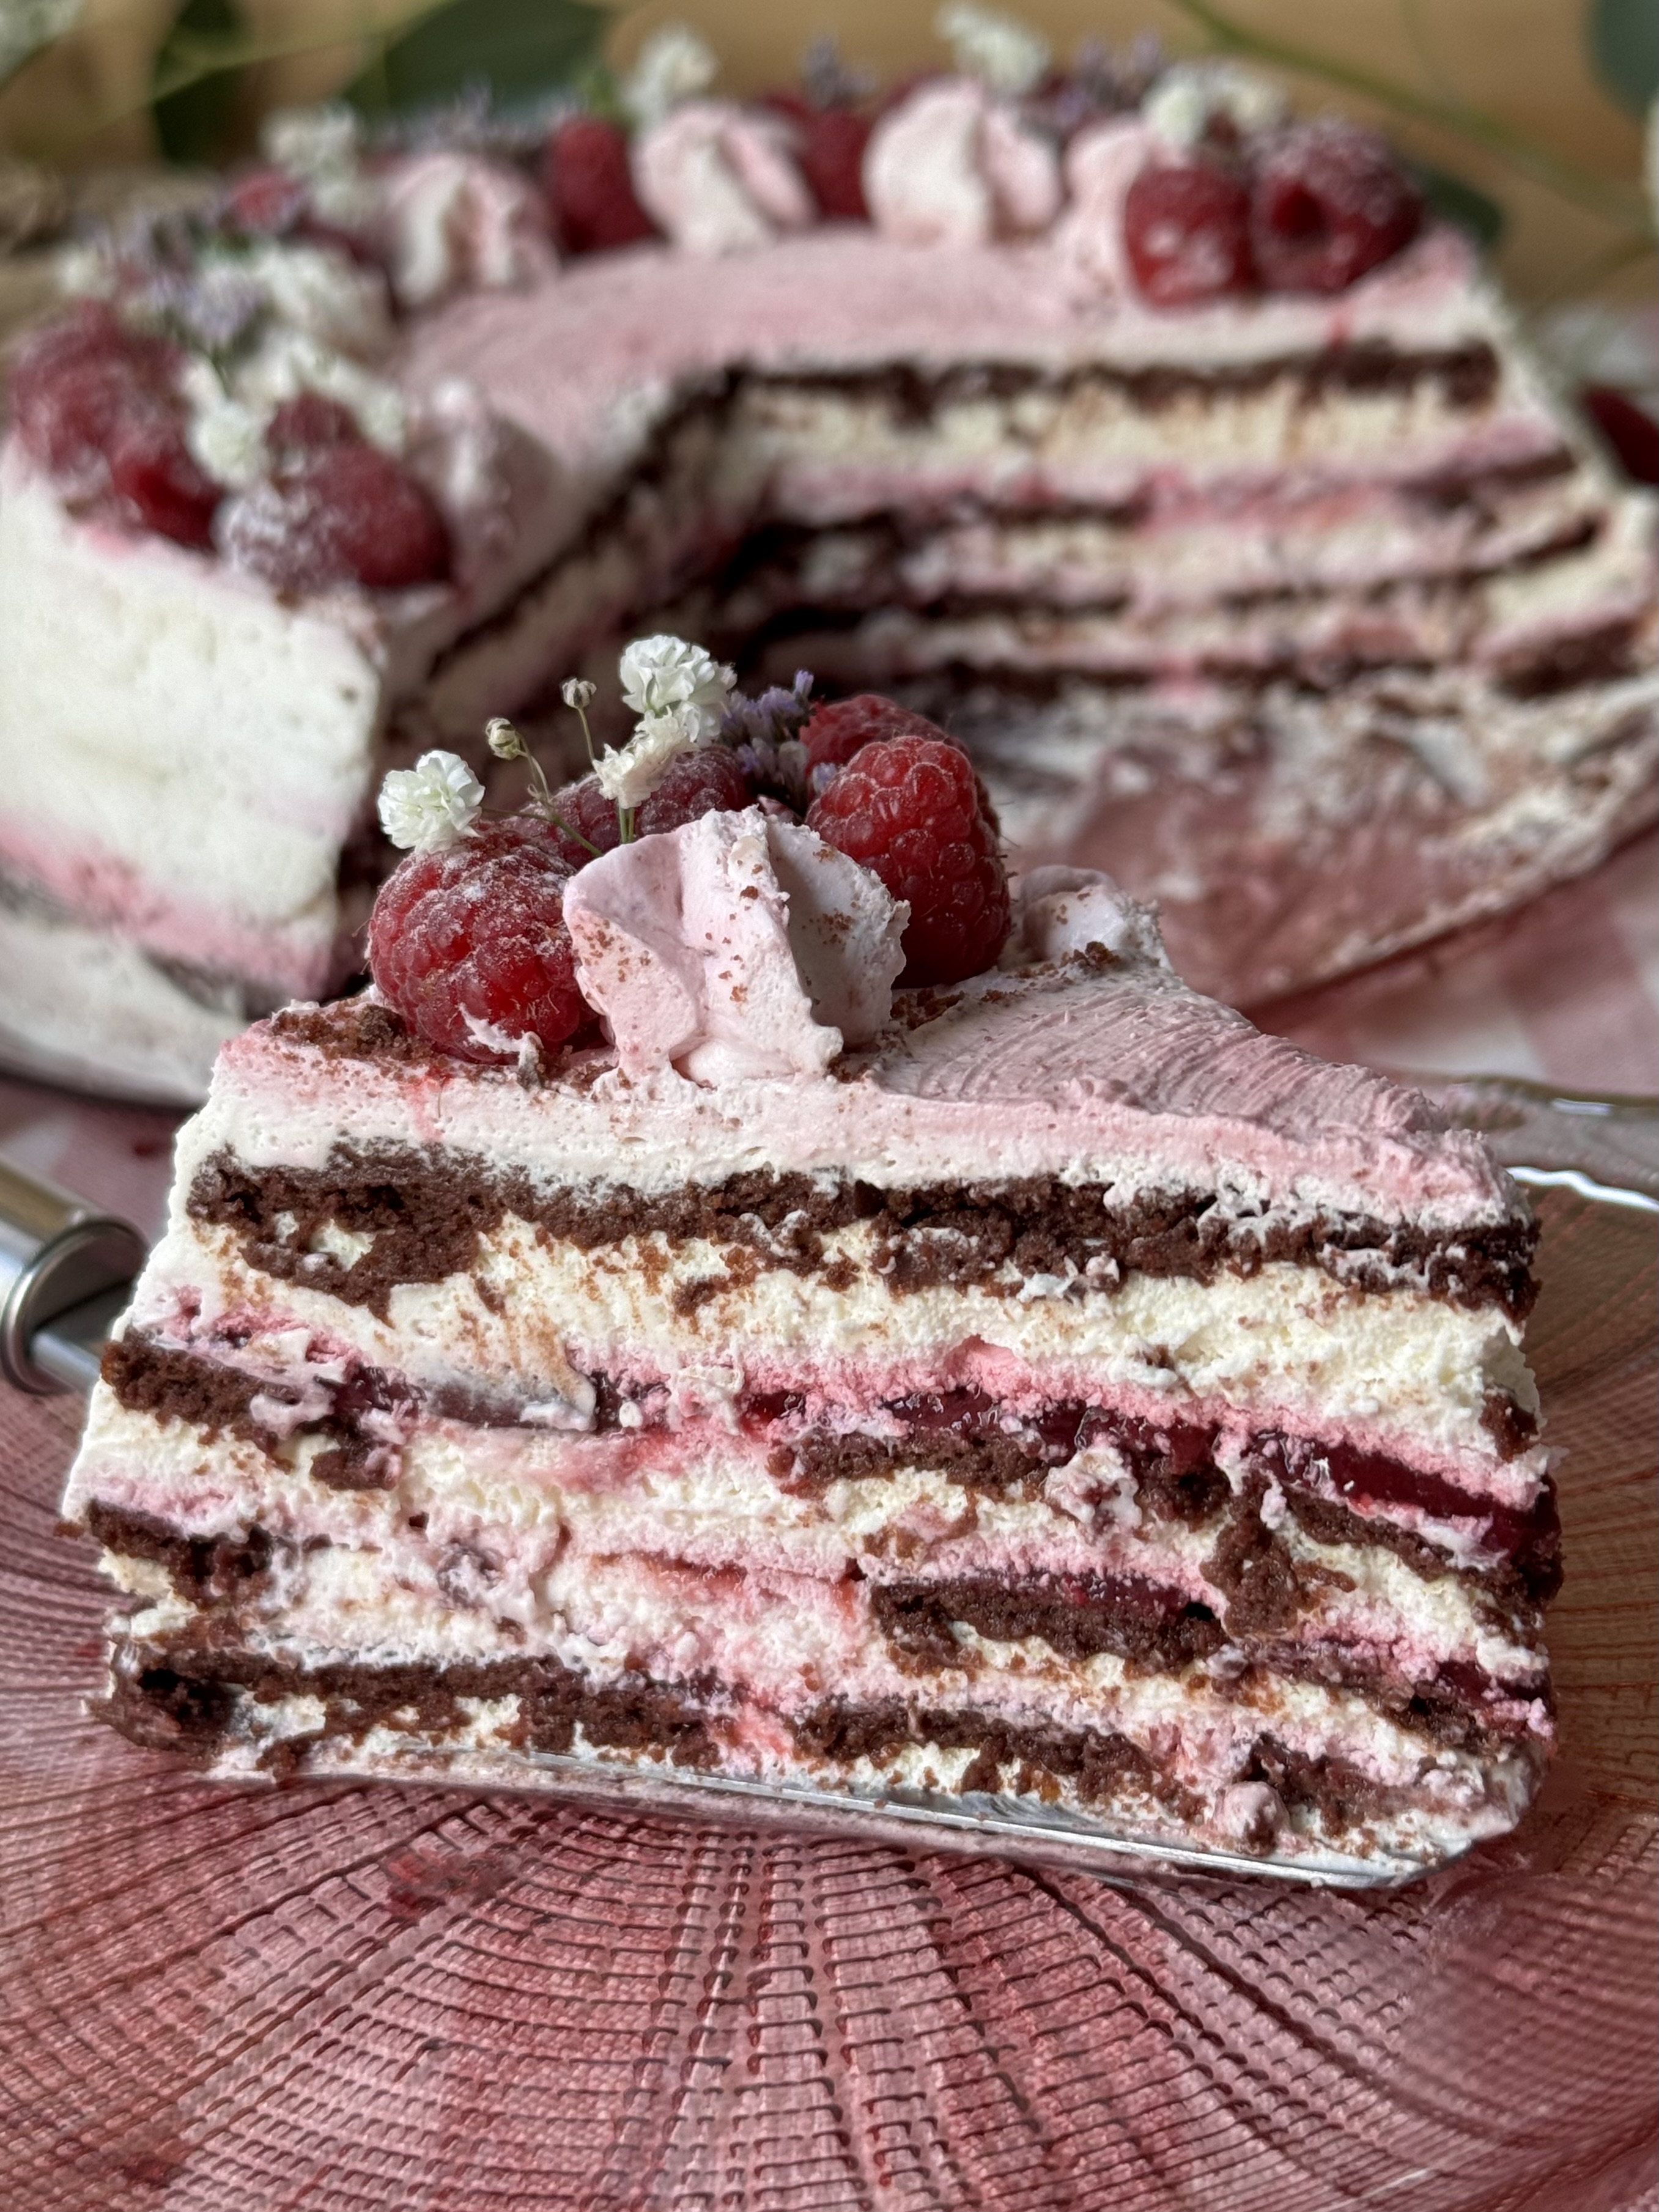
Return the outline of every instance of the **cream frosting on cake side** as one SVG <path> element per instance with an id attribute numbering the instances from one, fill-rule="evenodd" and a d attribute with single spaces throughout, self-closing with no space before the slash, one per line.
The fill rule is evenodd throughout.
<path id="1" fill-rule="evenodd" d="M 820 1052 L 809 1036 L 847 995 L 837 949 L 882 943 L 881 902 L 755 810 L 623 846 L 590 870 L 574 932 L 633 1073 L 591 1046 L 533 1076 L 466 1066 L 426 1051 L 373 999 L 284 1014 L 226 1049 L 210 1103 L 181 1139 L 172 1218 L 107 1363 L 64 1505 L 143 1605 L 117 1638 L 111 1717 L 140 1741 L 185 1747 L 220 1772 L 435 1771 L 534 1780 L 541 1756 L 866 1794 L 907 1785 L 1000 1794 L 1142 1833 L 1352 1863 L 1434 1859 L 1518 1817 L 1551 1740 L 1540 1609 L 1556 1576 L 1553 1498 L 1521 1344 L 1532 1235 L 1524 1201 L 1474 1140 L 1378 1079 L 1291 1054 L 1173 976 L 1146 912 L 1086 871 L 1051 870 L 1032 882 L 1001 969 L 946 993 L 900 993 L 863 1046 Z M 817 873 L 814 916 L 866 908 L 865 938 L 829 928 L 802 959 L 782 879 L 787 864 Z M 866 1013 L 892 969 L 864 952 Z"/>

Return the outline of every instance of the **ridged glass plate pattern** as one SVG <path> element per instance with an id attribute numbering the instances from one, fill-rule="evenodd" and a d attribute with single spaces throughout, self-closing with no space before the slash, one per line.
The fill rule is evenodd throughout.
<path id="1" fill-rule="evenodd" d="M 4 1400 L 0 1436 L 0 2208 L 12 2212 L 854 2212 L 854 2208 L 1037 2212 L 1630 2212 L 1653 2204 L 1656 1955 L 1655 1324 L 1655 1217 L 1545 1189 L 1544 1297 L 1531 1335 L 1561 1469 L 1568 1583 L 1551 1620 L 1563 1748 L 1540 1802 L 1518 1834 L 1411 1888 L 1358 1895 L 1175 1875 L 1124 1883 L 985 1858 L 550 1802 L 341 1784 L 258 1791 L 206 1785 L 85 1720 L 79 1702 L 100 1678 L 101 1591 L 88 1549 L 56 1536 L 55 1504 L 78 1409 Z"/>

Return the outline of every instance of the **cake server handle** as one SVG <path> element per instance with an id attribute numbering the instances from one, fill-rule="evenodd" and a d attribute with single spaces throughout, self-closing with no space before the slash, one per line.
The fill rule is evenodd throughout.
<path id="1" fill-rule="evenodd" d="M 66 1191 L 0 1158 L 0 1375 L 18 1389 L 38 1396 L 89 1388 L 97 1376 L 104 1345 L 147 1255 L 145 1242 L 135 1228 Z"/>

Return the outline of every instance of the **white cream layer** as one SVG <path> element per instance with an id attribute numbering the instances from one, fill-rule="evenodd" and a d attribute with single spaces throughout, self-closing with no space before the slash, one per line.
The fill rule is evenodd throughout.
<path id="1" fill-rule="evenodd" d="M 288 608 L 180 549 L 70 522 L 47 488 L 20 469 L 9 453 L 0 492 L 0 860 L 85 918 L 167 957 L 290 991 L 317 990 L 331 980 L 339 923 L 336 888 L 340 849 L 366 803 L 373 747 L 383 713 L 380 657 L 317 610 Z"/>
<path id="2" fill-rule="evenodd" d="M 70 920 L 37 897 L 13 901 L 0 887 L 0 1042 L 11 1065 L 28 1066 L 42 1081 L 187 1108 L 204 1094 L 219 1048 L 245 1026 L 248 1013 L 234 986 L 195 995 L 128 940 Z"/>
<path id="3" fill-rule="evenodd" d="M 272 1602 L 295 1633 L 313 1640 L 323 1632 L 305 1620 L 313 1582 L 327 1594 L 344 1560 L 367 1562 L 351 1572 L 393 1586 L 422 1607 L 422 1649 L 429 1655 L 476 1650 L 475 1635 L 510 1637 L 521 1650 L 548 1650 L 561 1589 L 628 1555 L 708 1571 L 839 1584 L 855 1564 L 873 1580 L 1048 1575 L 1143 1578 L 1222 1613 L 1225 1604 L 1203 1571 L 1216 1534 L 1153 1521 L 1139 1508 L 1133 1474 L 1109 1448 L 1091 1448 L 1048 1475 L 1045 1496 L 1010 1501 L 967 1491 L 937 1471 L 903 1468 L 887 1477 L 836 1480 L 818 1500 L 788 1492 L 766 1474 L 757 1451 L 708 1432 L 586 1443 L 510 1429 L 478 1431 L 448 1423 L 420 1424 L 398 1450 L 395 1491 L 330 1492 L 307 1473 L 328 1440 L 298 1437 L 275 1458 L 249 1441 L 206 1438 L 186 1425 L 125 1409 L 100 1390 L 66 1513 L 81 1516 L 91 1502 L 148 1515 L 191 1535 L 242 1537 L 255 1524 L 289 1547 L 328 1546 L 280 1569 Z M 1541 1680 L 1543 1654 L 1504 1632 L 1455 1576 L 1425 1580 L 1380 1546 L 1314 1543 L 1278 1501 L 1267 1508 L 1293 1560 L 1343 1578 L 1310 1592 L 1306 1609 L 1274 1638 L 1367 1652 L 1376 1669 L 1415 1681 L 1457 1660 L 1507 1683 Z"/>
<path id="4" fill-rule="evenodd" d="M 1489 1391 L 1506 1391 L 1534 1413 L 1537 1401 L 1516 1324 L 1493 1308 L 1472 1312 L 1405 1289 L 1379 1296 L 1343 1288 L 1320 1271 L 1276 1262 L 1248 1277 L 1222 1272 L 1211 1282 L 1133 1274 L 1114 1289 L 999 1297 L 975 1286 L 894 1292 L 866 1267 L 842 1290 L 779 1267 L 733 1281 L 718 1246 L 653 1237 L 586 1254 L 510 1218 L 483 1240 L 476 1271 L 434 1284 L 400 1284 L 390 1294 L 386 1316 L 252 1267 L 230 1230 L 175 1229 L 154 1256 L 132 1308 L 133 1325 L 206 1348 L 216 1334 L 254 1317 L 269 1340 L 291 1329 L 331 1362 L 349 1347 L 365 1362 L 428 1386 L 458 1382 L 525 1402 L 567 1405 L 559 1426 L 586 1426 L 580 1376 L 602 1371 L 623 1384 L 676 1381 L 728 1404 L 746 1389 L 809 1389 L 860 1413 L 908 1389 L 989 1384 L 996 1396 L 1121 1401 L 1168 1419 L 1245 1414 L 1253 1424 L 1388 1451 L 1431 1468 L 1451 1468 L 1498 1498 L 1531 1498 L 1541 1457 L 1499 1462 L 1482 1419 Z M 868 1252 L 869 1230 L 859 1224 L 826 1238 L 826 1254 Z M 677 1315 L 675 1291 L 710 1282 L 724 1285 Z"/>

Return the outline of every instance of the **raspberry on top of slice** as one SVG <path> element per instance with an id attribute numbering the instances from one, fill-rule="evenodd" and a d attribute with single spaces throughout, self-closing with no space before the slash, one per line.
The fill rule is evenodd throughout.
<path id="1" fill-rule="evenodd" d="M 873 871 L 895 898 L 908 902 L 911 915 L 902 939 L 907 960 L 900 988 L 954 983 L 994 966 L 1008 936 L 1011 921 L 1010 895 L 994 821 L 966 754 L 942 736 L 906 732 L 866 744 L 813 802 L 805 820 L 826 842 Z"/>

